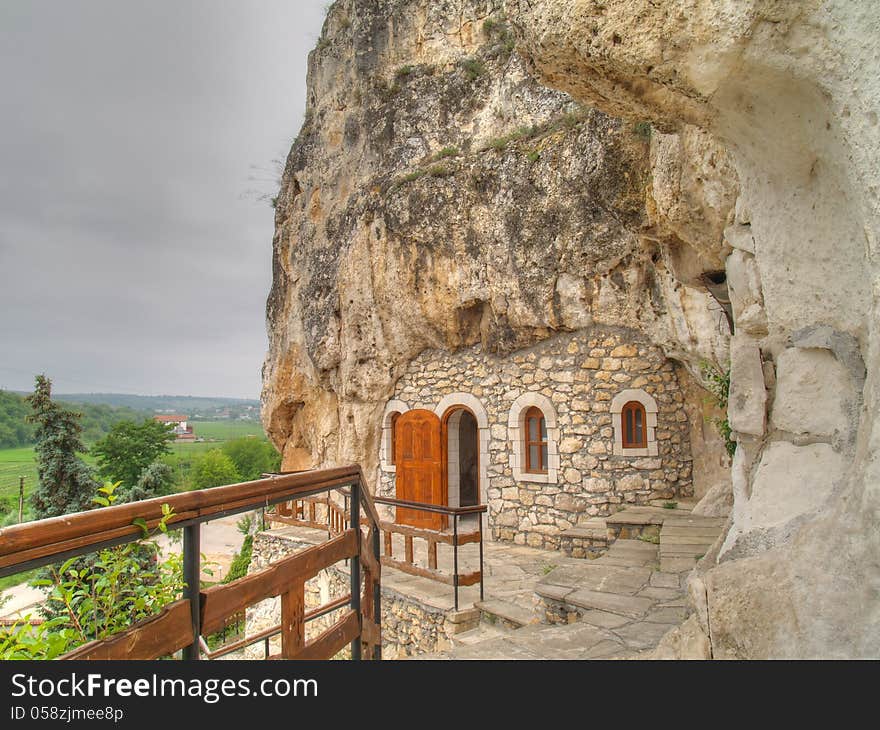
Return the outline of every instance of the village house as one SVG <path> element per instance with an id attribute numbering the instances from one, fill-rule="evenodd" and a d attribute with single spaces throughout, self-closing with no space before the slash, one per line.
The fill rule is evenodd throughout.
<path id="1" fill-rule="evenodd" d="M 161 423 L 173 425 L 173 432 L 177 441 L 193 441 L 196 437 L 192 426 L 188 424 L 188 417 L 184 415 L 171 414 L 173 415 L 155 415 L 153 419 Z"/>

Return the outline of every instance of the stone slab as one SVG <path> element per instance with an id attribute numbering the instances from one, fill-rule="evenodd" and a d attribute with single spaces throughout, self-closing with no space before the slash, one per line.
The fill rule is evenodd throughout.
<path id="1" fill-rule="evenodd" d="M 649 582 L 651 586 L 660 588 L 679 589 L 680 587 L 680 579 L 678 573 L 665 573 L 656 571 L 651 574 Z"/>
<path id="2" fill-rule="evenodd" d="M 490 599 L 492 600 L 474 603 L 475 607 L 479 609 L 485 614 L 491 614 L 511 623 L 522 626 L 538 622 L 538 618 L 535 613 L 517 604 L 508 601 L 497 599 Z"/>
<path id="3" fill-rule="evenodd" d="M 687 616 L 687 609 L 683 607 L 678 607 L 667 606 L 656 608 L 650 611 L 644 619 L 648 622 L 675 625 L 681 624 Z"/>
<path id="4" fill-rule="evenodd" d="M 546 583 L 542 583 L 535 586 L 535 592 L 543 598 L 558 601 L 563 601 L 567 595 L 576 589 L 571 586 L 560 586 Z"/>
<path id="5" fill-rule="evenodd" d="M 586 609 L 597 609 L 634 618 L 640 618 L 654 606 L 655 602 L 650 599 L 631 596 L 627 596 L 582 589 L 573 592 L 566 597 L 566 602 Z"/>
<path id="6" fill-rule="evenodd" d="M 672 627 L 668 624 L 655 623 L 643 621 L 633 623 L 614 631 L 629 647 L 637 649 L 645 649 L 655 647 L 660 640 Z"/>
<path id="7" fill-rule="evenodd" d="M 632 622 L 630 618 L 596 609 L 584 611 L 581 617 L 581 621 L 601 628 L 612 629 L 618 628 L 626 624 Z"/>
<path id="8" fill-rule="evenodd" d="M 681 589 L 662 588 L 650 586 L 639 591 L 636 595 L 656 600 L 673 600 L 681 595 Z"/>

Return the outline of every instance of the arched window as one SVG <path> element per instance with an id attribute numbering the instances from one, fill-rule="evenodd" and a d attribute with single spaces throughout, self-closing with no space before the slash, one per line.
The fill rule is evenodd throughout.
<path id="1" fill-rule="evenodd" d="M 656 434 L 658 407 L 655 399 L 643 389 L 626 389 L 617 394 L 612 400 L 610 407 L 614 435 L 613 452 L 614 456 L 657 456 L 659 449 Z"/>
<path id="2" fill-rule="evenodd" d="M 629 401 L 623 407 L 621 412 L 622 426 L 622 444 L 623 448 L 647 448 L 646 410 L 643 404 L 637 401 Z"/>
<path id="3" fill-rule="evenodd" d="M 541 410 L 533 406 L 528 409 L 525 415 L 525 441 L 526 471 L 530 473 L 547 473 L 548 467 L 548 449 L 546 420 Z"/>
<path id="4" fill-rule="evenodd" d="M 508 418 L 508 437 L 511 448 L 510 463 L 513 479 L 519 481 L 549 484 L 558 484 L 558 472 L 560 468 L 560 457 L 558 447 L 560 435 L 556 411 L 551 400 L 539 392 L 524 392 L 512 403 Z"/>

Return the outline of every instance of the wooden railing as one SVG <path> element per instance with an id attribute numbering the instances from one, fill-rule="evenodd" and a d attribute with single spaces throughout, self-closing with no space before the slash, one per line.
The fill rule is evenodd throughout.
<path id="1" fill-rule="evenodd" d="M 152 617 L 106 639 L 84 645 L 62 657 L 66 659 L 153 659 L 181 652 L 184 659 L 200 659 L 201 636 L 217 632 L 250 605 L 274 596 L 281 596 L 282 624 L 271 631 L 281 634 L 281 653 L 273 658 L 294 659 L 328 659 L 350 644 L 352 659 L 361 659 L 364 646 L 368 657 L 381 658 L 381 604 L 380 521 L 358 466 L 273 476 L 250 482 L 184 493 L 22 524 L 0 530 L 0 578 L 142 538 L 142 524 L 153 530 L 162 519 L 162 505 L 169 505 L 174 514 L 166 523 L 170 529 L 183 528 L 184 596 Z M 359 526 L 345 529 L 334 538 L 270 565 L 267 569 L 229 583 L 200 590 L 200 525 L 209 520 L 346 488 L 350 501 L 346 524 Z M 338 601 L 306 613 L 304 602 L 305 582 L 341 560 L 349 560 L 351 589 L 345 605 Z M 346 607 L 340 619 L 317 637 L 306 642 L 304 627 L 307 620 Z M 241 640 L 239 648 L 266 638 L 262 634 Z"/>
<path id="2" fill-rule="evenodd" d="M 486 504 L 463 507 L 453 507 L 380 497 L 372 497 L 375 503 L 409 510 L 442 514 L 452 517 L 452 532 L 413 527 L 392 522 L 381 522 L 380 527 L 384 535 L 384 552 L 381 558 L 382 565 L 395 568 L 406 573 L 427 578 L 454 586 L 454 608 L 459 609 L 459 587 L 480 584 L 480 600 L 484 600 L 484 565 L 482 516 L 487 510 Z M 460 573 L 459 547 L 468 544 L 479 544 L 479 569 L 465 573 Z M 438 544 L 451 545 L 453 554 L 453 569 L 450 574 L 438 568 Z M 419 566 L 414 559 L 413 539 L 425 540 L 427 549 L 427 566 Z M 466 515 L 477 515 L 476 531 L 462 532 L 459 520 Z M 404 552 L 403 561 L 393 556 L 393 537 L 396 533 L 404 538 Z"/>
<path id="3" fill-rule="evenodd" d="M 348 526 L 348 496 L 343 494 L 344 504 L 340 505 L 332 499 L 330 495 L 309 497 L 284 503 L 277 504 L 274 510 L 265 515 L 270 522 L 313 528 L 327 531 L 330 536 L 341 534 Z"/>
<path id="4" fill-rule="evenodd" d="M 452 532 L 412 527 L 394 522 L 380 521 L 380 528 L 383 534 L 384 551 L 381 557 L 381 564 L 407 573 L 453 586 L 455 609 L 459 607 L 459 587 L 480 584 L 480 600 L 484 599 L 483 566 L 483 541 L 482 516 L 487 510 L 486 505 L 452 507 L 373 496 L 372 502 L 398 508 L 443 514 L 452 518 Z M 340 490 L 345 506 L 341 506 L 328 496 L 311 497 L 276 505 L 274 511 L 265 513 L 269 522 L 326 530 L 330 536 L 339 535 L 349 526 L 346 518 L 349 493 L 345 490 Z M 459 568 L 459 547 L 468 544 L 479 544 L 479 569 L 463 573 Z M 452 546 L 453 568 L 451 572 L 438 568 L 438 545 Z M 425 540 L 428 564 L 419 566 L 415 558 L 414 539 Z M 467 515 L 477 515 L 476 529 L 469 532 L 462 531 L 459 519 Z M 393 535 L 402 535 L 404 546 L 402 559 L 394 556 Z"/>

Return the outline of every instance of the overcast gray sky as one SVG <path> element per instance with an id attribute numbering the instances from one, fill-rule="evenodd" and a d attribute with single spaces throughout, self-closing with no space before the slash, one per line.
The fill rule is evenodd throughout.
<path id="1" fill-rule="evenodd" d="M 31 390 L 35 373 L 46 372 L 58 392 L 117 392 L 257 397 L 266 346 L 264 307 L 270 284 L 273 211 L 265 199 L 278 191 L 274 159 L 283 159 L 303 120 L 307 54 L 318 38 L 327 0 L 65 0 L 61 1 L 3 0 L 0 4 L 0 388 Z"/>

